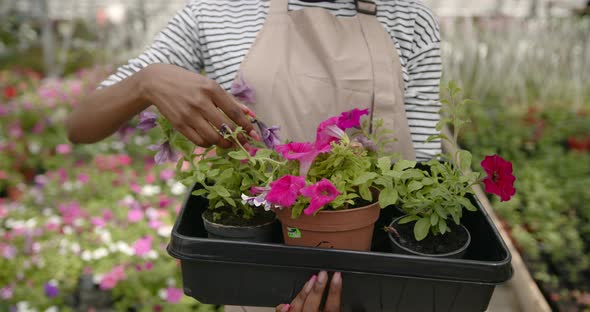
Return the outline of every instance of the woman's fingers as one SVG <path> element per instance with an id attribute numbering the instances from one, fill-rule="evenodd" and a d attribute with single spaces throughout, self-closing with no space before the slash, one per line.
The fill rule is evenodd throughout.
<path id="1" fill-rule="evenodd" d="M 240 104 L 233 100 L 233 98 L 224 91 L 219 85 L 215 83 L 211 88 L 211 98 L 216 106 L 220 108 L 225 114 L 227 116 L 237 124 L 243 128 L 245 132 L 250 134 L 254 129 L 250 121 L 246 116 L 243 105 Z"/>
<path id="2" fill-rule="evenodd" d="M 333 276 L 330 284 L 327 301 L 325 305 L 324 312 L 340 312 L 341 304 L 342 277 L 340 272 L 336 272 Z"/>
<path id="3" fill-rule="evenodd" d="M 290 312 L 302 312 L 306 299 L 311 292 L 317 280 L 318 276 L 314 275 L 304 286 L 297 296 L 292 302 L 290 305 Z"/>
<path id="4" fill-rule="evenodd" d="M 276 307 L 276 312 L 287 312 L 291 311 L 290 308 L 290 304 L 282 304 Z"/>
<path id="5" fill-rule="evenodd" d="M 318 275 L 318 277 L 312 288 L 311 292 L 308 295 L 303 306 L 303 312 L 318 312 L 320 307 L 324 291 L 328 282 L 328 275 L 326 271 L 321 271 Z"/>

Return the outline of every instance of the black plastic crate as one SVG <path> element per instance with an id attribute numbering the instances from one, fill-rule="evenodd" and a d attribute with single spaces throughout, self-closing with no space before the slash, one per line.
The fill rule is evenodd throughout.
<path id="1" fill-rule="evenodd" d="M 170 255 L 180 260 L 185 294 L 203 303 L 225 305 L 263 306 L 272 307 L 282 303 L 289 303 L 311 276 L 322 270 L 343 272 L 342 311 L 365 311 L 369 312 L 388 311 L 416 312 L 429 311 L 475 312 L 486 310 L 496 285 L 506 281 L 512 277 L 511 256 L 495 227 L 478 201 L 472 198 L 472 202 L 479 207 L 478 212 L 467 212 L 461 220 L 471 233 L 472 240 L 464 259 L 442 259 L 396 254 L 390 253 L 390 246 L 387 235 L 383 230 L 399 212 L 393 208 L 383 209 L 376 225 L 372 252 L 364 252 L 287 246 L 281 244 L 282 236 L 279 223 L 276 229 L 276 244 L 266 244 L 212 239 L 208 239 L 200 216 L 208 204 L 206 199 L 190 195 L 186 200 L 173 229 L 168 251 Z"/>

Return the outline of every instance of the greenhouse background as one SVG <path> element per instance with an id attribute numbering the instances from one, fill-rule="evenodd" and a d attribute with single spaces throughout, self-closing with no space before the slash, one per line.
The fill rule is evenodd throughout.
<path id="1" fill-rule="evenodd" d="M 0 301 L 0 311 L 58 311 L 67 310 L 86 311 L 96 306 L 105 306 L 104 310 L 151 311 L 222 311 L 220 307 L 201 304 L 183 294 L 179 266 L 165 251 L 172 226 L 187 191 L 185 186 L 175 180 L 174 166 L 156 165 L 148 145 L 157 143 L 155 137 L 128 126 L 102 143 L 79 147 L 69 144 L 64 124 L 66 116 L 80 99 L 125 60 L 140 53 L 186 0 L 1 0 L 0 5 L 0 205 Z M 474 102 L 466 110 L 472 120 L 460 143 L 478 158 L 497 152 L 514 163 L 517 195 L 507 204 L 491 199 L 496 222 L 513 253 L 514 279 L 497 288 L 488 311 L 590 311 L 590 119 L 590 2 L 585 0 L 423 0 L 434 11 L 440 23 L 443 43 L 443 85 L 454 80 Z"/>

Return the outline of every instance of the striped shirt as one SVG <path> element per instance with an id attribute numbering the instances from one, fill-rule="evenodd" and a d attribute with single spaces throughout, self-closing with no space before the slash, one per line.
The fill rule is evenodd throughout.
<path id="1" fill-rule="evenodd" d="M 173 64 L 195 72 L 206 72 L 208 77 L 218 82 L 225 90 L 229 90 L 241 63 L 262 27 L 268 14 L 269 0 L 192 0 L 172 18 L 168 25 L 159 33 L 152 44 L 140 55 L 119 68 L 115 73 L 102 83 L 100 87 L 105 87 L 122 80 L 150 64 L 155 63 Z M 439 26 L 431 11 L 418 0 L 377 0 L 377 18 L 390 35 L 400 55 L 405 85 L 405 105 L 414 145 L 419 160 L 431 159 L 441 151 L 441 141 L 426 142 L 427 137 L 439 132 L 434 128 L 440 117 L 438 112 L 440 108 L 439 93 L 442 68 L 441 62 Z M 289 10 L 296 10 L 308 7 L 321 7 L 340 17 L 349 17 L 357 14 L 353 0 L 344 0 L 313 2 L 305 2 L 301 0 L 289 0 Z"/>

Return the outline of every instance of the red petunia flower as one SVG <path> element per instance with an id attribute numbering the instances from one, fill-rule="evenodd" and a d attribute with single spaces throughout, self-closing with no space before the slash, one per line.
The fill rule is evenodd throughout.
<path id="1" fill-rule="evenodd" d="M 6 99 L 10 99 L 14 98 L 17 94 L 17 89 L 13 86 L 9 86 L 4 88 L 4 96 Z"/>
<path id="2" fill-rule="evenodd" d="M 513 185 L 514 185 L 515 178 L 513 174 L 512 163 L 508 162 L 496 154 L 491 156 L 486 156 L 481 165 L 485 170 L 488 176 L 483 180 L 486 192 L 497 195 L 501 198 L 501 201 L 508 201 L 514 195 L 516 191 Z"/>

